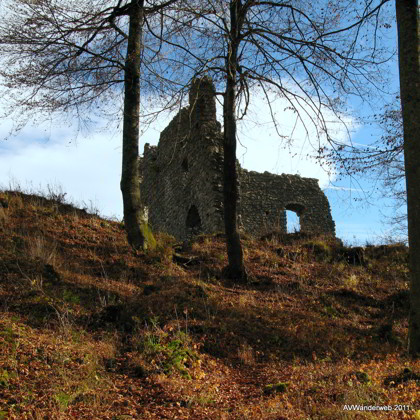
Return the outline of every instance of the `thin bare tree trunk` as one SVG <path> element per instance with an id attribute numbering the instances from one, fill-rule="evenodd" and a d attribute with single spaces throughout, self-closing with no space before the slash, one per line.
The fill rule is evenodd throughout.
<path id="1" fill-rule="evenodd" d="M 129 22 L 129 31 L 127 53 L 125 64 L 124 94 L 123 140 L 121 188 L 123 198 L 124 216 L 124 222 L 129 244 L 138 249 L 147 249 L 153 246 L 154 240 L 148 228 L 140 195 L 140 185 L 138 159 L 139 143 L 140 90 L 140 70 L 142 47 L 142 29 L 144 17 L 144 0 L 133 0 L 130 5 Z"/>
<path id="2" fill-rule="evenodd" d="M 231 21 L 231 36 L 227 61 L 227 78 L 223 109 L 224 121 L 224 135 L 223 139 L 224 151 L 224 217 L 228 259 L 228 267 L 224 270 L 227 277 L 237 280 L 246 280 L 247 276 L 244 264 L 242 248 L 239 233 L 237 227 L 237 210 L 238 192 L 236 162 L 236 123 L 235 112 L 236 96 L 238 33 L 239 33 L 238 18 L 240 4 L 240 0 L 233 0 L 230 7 Z"/>
<path id="3" fill-rule="evenodd" d="M 414 356 L 420 356 L 420 126 L 419 122 L 420 98 L 420 33 L 418 0 L 396 0 L 396 10 L 398 30 L 400 86 L 402 109 L 403 116 L 405 169 L 407 192 L 408 229 L 410 258 L 409 262 L 411 282 L 410 291 L 410 297 L 409 352 Z"/>

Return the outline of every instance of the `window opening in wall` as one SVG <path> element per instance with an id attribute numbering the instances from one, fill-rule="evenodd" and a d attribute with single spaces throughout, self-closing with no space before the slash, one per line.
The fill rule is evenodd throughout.
<path id="1" fill-rule="evenodd" d="M 186 226 L 188 235 L 195 235 L 201 232 L 201 220 L 197 207 L 194 205 L 192 205 L 189 210 L 187 215 L 186 222 Z"/>
<path id="2" fill-rule="evenodd" d="M 303 213 L 305 209 L 302 205 L 293 203 L 286 205 L 285 209 L 286 211 L 286 219 L 287 233 L 292 233 L 301 231 L 302 227 L 300 218 Z"/>
<path id="3" fill-rule="evenodd" d="M 300 218 L 297 213 L 291 210 L 286 210 L 287 226 L 287 233 L 292 233 L 301 231 L 300 230 Z"/>

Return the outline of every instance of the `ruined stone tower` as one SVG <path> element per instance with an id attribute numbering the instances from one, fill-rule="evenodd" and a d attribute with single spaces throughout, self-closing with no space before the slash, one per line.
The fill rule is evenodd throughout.
<path id="1" fill-rule="evenodd" d="M 210 78 L 205 77 L 194 81 L 190 90 L 188 107 L 182 109 L 162 132 L 157 146 L 145 145 L 144 156 L 140 158 L 141 188 L 142 198 L 147 208 L 149 222 L 153 230 L 166 232 L 173 235 L 178 239 L 184 239 L 193 234 L 223 231 L 223 190 L 222 175 L 223 153 L 221 125 L 216 119 L 215 89 Z M 240 200 L 238 204 L 238 214 L 240 229 L 252 235 L 261 235 L 275 229 L 286 232 L 286 210 L 293 210 L 300 218 L 301 231 L 335 234 L 335 225 L 332 219 L 328 200 L 320 188 L 316 179 L 301 177 L 297 175 L 275 175 L 267 172 L 259 173 L 242 169 L 238 162 Z"/>

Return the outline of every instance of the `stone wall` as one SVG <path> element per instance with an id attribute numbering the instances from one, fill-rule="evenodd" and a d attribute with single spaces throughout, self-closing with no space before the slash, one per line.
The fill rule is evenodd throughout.
<path id="1" fill-rule="evenodd" d="M 309 178 L 303 178 L 297 175 L 275 175 L 267 172 L 261 173 L 241 169 L 239 178 L 240 182 L 240 201 L 239 208 L 240 220 L 246 232 L 255 235 L 260 235 L 276 229 L 282 231 L 287 231 L 286 210 L 290 210 L 296 212 L 300 219 L 300 230 L 306 232 L 335 234 L 335 225 L 332 219 L 328 200 L 319 187 L 317 179 Z"/>
<path id="2" fill-rule="evenodd" d="M 139 160 L 142 198 L 147 208 L 149 222 L 153 230 L 166 232 L 173 235 L 178 239 L 184 239 L 199 232 L 210 233 L 224 230 L 223 217 L 223 190 L 222 171 L 223 157 L 221 125 L 216 119 L 216 108 L 214 87 L 209 77 L 194 81 L 189 96 L 189 106 L 180 110 L 167 127 L 162 131 L 158 146 L 145 145 L 144 154 Z M 335 226 L 331 216 L 328 200 L 320 189 L 316 179 L 304 178 L 294 175 L 274 175 L 267 172 L 259 173 L 241 169 L 238 162 L 240 197 L 238 208 L 238 220 L 241 230 L 252 235 L 259 235 L 274 229 L 286 231 L 286 210 L 294 210 L 300 217 L 301 231 L 335 234 Z"/>
<path id="3" fill-rule="evenodd" d="M 145 145 L 144 156 L 140 160 L 140 172 L 142 176 L 141 190 L 142 198 L 148 210 L 149 223 L 154 231 L 165 231 L 180 239 L 184 239 L 192 233 L 223 231 L 222 164 L 222 137 L 219 124 L 216 119 L 216 107 L 214 95 L 214 88 L 211 81 L 205 79 L 194 84 L 190 94 L 190 106 L 181 110 L 162 132 L 158 146 Z"/>

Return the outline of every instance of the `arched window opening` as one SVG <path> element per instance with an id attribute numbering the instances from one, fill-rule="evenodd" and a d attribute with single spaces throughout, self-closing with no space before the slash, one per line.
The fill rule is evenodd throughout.
<path id="1" fill-rule="evenodd" d="M 197 207 L 194 205 L 192 205 L 189 210 L 187 215 L 186 222 L 186 227 L 188 235 L 196 235 L 200 233 L 201 231 L 201 220 Z"/>
<path id="2" fill-rule="evenodd" d="M 286 219 L 287 233 L 291 233 L 300 232 L 302 227 L 300 218 L 304 211 L 304 207 L 303 206 L 299 204 L 292 203 L 285 206 L 286 213 Z"/>
<path id="3" fill-rule="evenodd" d="M 292 233 L 299 232 L 300 230 L 300 218 L 297 213 L 291 210 L 286 210 L 287 228 L 287 233 Z"/>

